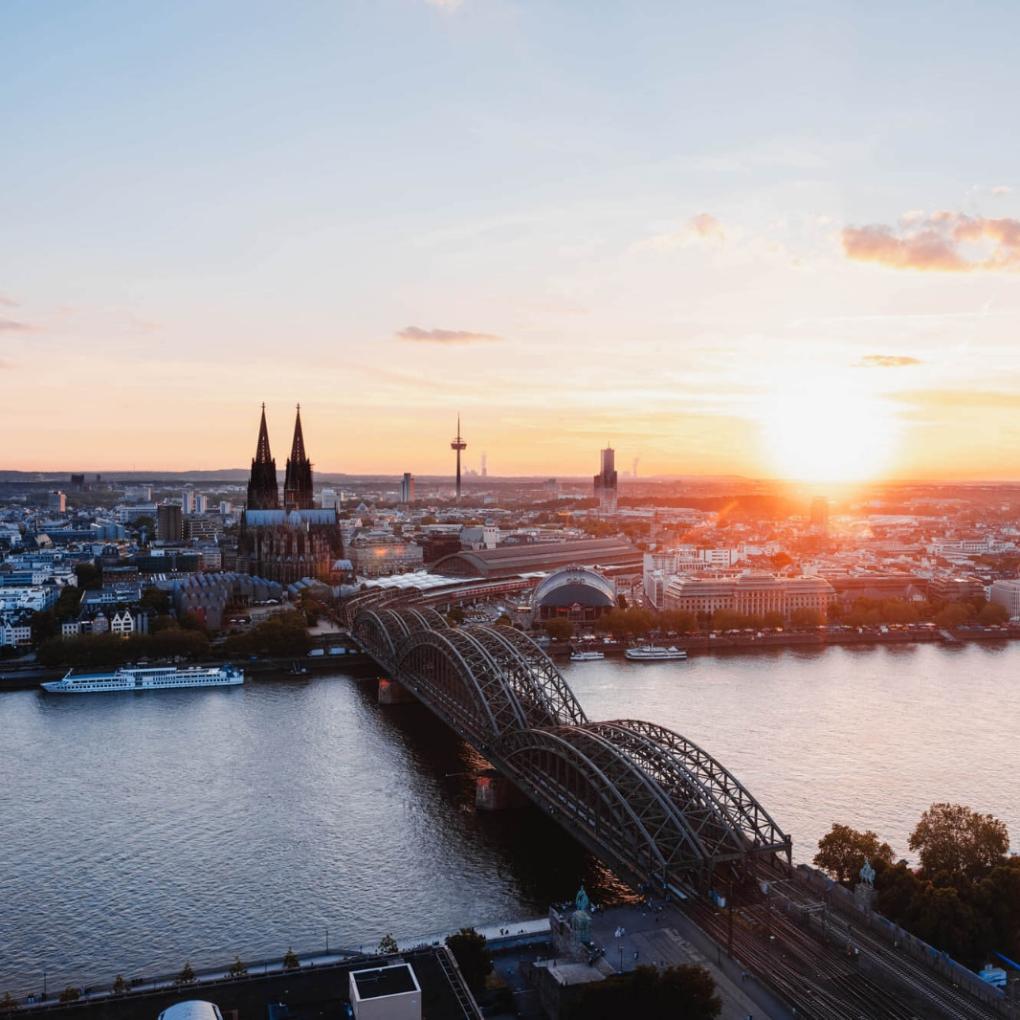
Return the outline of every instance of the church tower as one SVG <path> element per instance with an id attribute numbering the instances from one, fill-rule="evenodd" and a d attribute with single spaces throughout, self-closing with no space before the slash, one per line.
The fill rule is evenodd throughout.
<path id="1" fill-rule="evenodd" d="M 250 477 L 247 492 L 247 509 L 252 510 L 279 509 L 279 494 L 275 461 L 271 456 L 264 404 L 263 403 L 256 455 L 252 460 Z"/>
<path id="2" fill-rule="evenodd" d="M 312 466 L 305 453 L 300 413 L 300 405 L 297 405 L 297 411 L 291 455 L 286 464 L 284 488 L 284 509 L 289 511 L 295 509 L 310 509 L 314 507 L 312 472 Z"/>

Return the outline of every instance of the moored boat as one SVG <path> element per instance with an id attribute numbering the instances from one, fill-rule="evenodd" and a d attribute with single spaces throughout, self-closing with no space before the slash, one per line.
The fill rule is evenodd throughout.
<path id="1" fill-rule="evenodd" d="M 604 652 L 590 650 L 571 651 L 570 661 L 575 662 L 598 661 L 605 659 Z"/>
<path id="2" fill-rule="evenodd" d="M 175 666 L 155 667 L 140 667 L 124 666 L 112 672 L 98 673 L 76 673 L 71 669 L 62 680 L 41 683 L 41 688 L 50 693 L 92 693 L 231 686 L 244 684 L 244 671 L 229 664 L 216 667 L 189 667 L 181 669 Z"/>
<path id="3" fill-rule="evenodd" d="M 687 656 L 686 650 L 671 646 L 667 648 L 649 645 L 629 648 L 625 651 L 625 656 L 628 660 L 649 662 L 685 660 Z"/>

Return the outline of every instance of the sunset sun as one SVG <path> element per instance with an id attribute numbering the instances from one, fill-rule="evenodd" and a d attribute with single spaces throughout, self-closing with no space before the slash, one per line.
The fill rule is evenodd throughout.
<path id="1" fill-rule="evenodd" d="M 877 396 L 835 379 L 809 381 L 805 379 L 775 393 L 764 404 L 761 415 L 761 436 L 765 458 L 777 475 L 793 480 L 812 482 L 858 482 L 879 478 L 890 466 L 897 439 L 897 426 L 888 404 Z"/>

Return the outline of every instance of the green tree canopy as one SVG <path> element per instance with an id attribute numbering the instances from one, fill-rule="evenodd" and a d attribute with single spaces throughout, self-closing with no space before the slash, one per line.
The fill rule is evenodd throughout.
<path id="1" fill-rule="evenodd" d="M 378 947 L 378 953 L 382 955 L 391 955 L 395 954 L 400 950 L 397 942 L 391 934 L 388 933 L 381 938 Z"/>
<path id="2" fill-rule="evenodd" d="M 924 813 L 910 837 L 908 844 L 911 850 L 918 853 L 922 870 L 926 877 L 933 878 L 939 875 L 979 879 L 1005 860 L 1009 845 L 1008 829 L 1005 823 L 988 814 L 983 815 L 963 805 L 946 803 L 934 803 Z"/>
<path id="3" fill-rule="evenodd" d="M 568 619 L 562 618 L 553 618 L 546 621 L 542 625 L 549 637 L 556 641 L 565 641 L 570 639 L 573 634 L 574 628 L 572 622 Z"/>
<path id="4" fill-rule="evenodd" d="M 869 830 L 863 832 L 835 822 L 831 829 L 818 843 L 819 849 L 812 862 L 837 881 L 846 884 L 854 884 L 866 859 L 878 867 L 892 865 L 893 851 L 888 843 L 881 842 L 875 832 Z"/>
<path id="5" fill-rule="evenodd" d="M 720 1015 L 722 1003 L 716 992 L 714 982 L 709 972 L 701 966 L 683 965 L 659 971 L 652 967 L 640 966 L 629 972 L 611 976 L 605 980 L 584 985 L 566 1013 L 566 1020 L 619 1020 L 624 1017 L 645 1020 L 714 1020 Z"/>
<path id="6" fill-rule="evenodd" d="M 463 975 L 469 986 L 476 990 L 483 987 L 487 976 L 492 972 L 493 966 L 491 954 L 487 947 L 487 939 L 474 929 L 469 927 L 460 929 L 457 933 L 447 937 L 446 944 L 452 952 Z"/>

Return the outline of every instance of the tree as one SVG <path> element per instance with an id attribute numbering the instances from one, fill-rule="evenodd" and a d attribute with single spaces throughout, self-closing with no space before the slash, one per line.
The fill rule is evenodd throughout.
<path id="1" fill-rule="evenodd" d="M 9 991 L 4 993 L 3 997 L 0 1001 L 0 1012 L 7 1013 L 13 1012 L 18 1009 L 18 1004 Z"/>
<path id="2" fill-rule="evenodd" d="M 796 627 L 808 628 L 817 627 L 822 623 L 822 617 L 818 610 L 806 607 L 802 607 L 793 610 L 790 618 L 792 624 Z"/>
<path id="3" fill-rule="evenodd" d="M 285 971 L 292 971 L 300 968 L 300 961 L 290 946 L 283 958 L 283 966 Z"/>
<path id="4" fill-rule="evenodd" d="M 75 986 L 67 985 L 61 992 L 58 1000 L 62 1003 L 69 1003 L 78 1001 L 81 995 L 81 990 Z"/>
<path id="5" fill-rule="evenodd" d="M 722 1004 L 715 990 L 715 985 L 710 973 L 703 966 L 681 965 L 658 971 L 654 967 L 640 966 L 627 973 L 614 975 L 601 982 L 592 982 L 583 986 L 566 1013 L 567 1020 L 617 1020 L 621 1017 L 634 1017 L 643 1020 L 715 1020 L 721 1012 Z"/>
<path id="6" fill-rule="evenodd" d="M 167 615 L 170 611 L 170 599 L 168 593 L 156 587 L 148 587 L 142 594 L 140 604 L 142 608 L 148 610 L 157 615 Z"/>
<path id="7" fill-rule="evenodd" d="M 492 972 L 493 966 L 491 954 L 487 947 L 487 939 L 474 929 L 467 927 L 446 938 L 446 944 L 454 956 L 461 971 L 469 986 L 475 989 L 483 987 L 487 976 Z"/>
<path id="8" fill-rule="evenodd" d="M 774 629 L 783 627 L 785 622 L 783 614 L 777 611 L 769 611 L 762 616 L 761 624 L 765 627 Z"/>
<path id="9" fill-rule="evenodd" d="M 923 886 L 912 904 L 910 915 L 910 930 L 921 939 L 959 959 L 970 962 L 974 957 L 976 929 L 976 920 L 973 909 L 963 899 L 957 889 L 949 886 L 937 886 L 930 882 Z"/>
<path id="10" fill-rule="evenodd" d="M 195 974 L 188 960 L 182 970 L 176 977 L 175 982 L 178 985 L 189 985 L 195 983 Z"/>
<path id="11" fill-rule="evenodd" d="M 882 843 L 873 831 L 862 832 L 835 822 L 831 829 L 818 843 L 819 849 L 812 862 L 842 884 L 853 884 L 866 859 L 873 865 L 887 866 L 892 864 L 893 852 L 888 843 Z"/>
<path id="12" fill-rule="evenodd" d="M 570 620 L 562 617 L 558 617 L 547 620 L 543 623 L 543 627 L 550 638 L 556 641 L 564 641 L 568 640 L 572 637 L 574 628 Z"/>
<path id="13" fill-rule="evenodd" d="M 934 621 L 938 626 L 951 629 L 962 625 L 970 619 L 974 612 L 973 607 L 959 602 L 953 602 L 945 605 L 935 614 Z"/>
<path id="14" fill-rule="evenodd" d="M 935 802 L 922 816 L 908 841 L 910 849 L 918 853 L 922 871 L 927 879 L 945 875 L 949 881 L 961 877 L 973 880 L 983 877 L 995 866 L 1005 861 L 1009 846 L 1008 830 L 1006 824 L 988 814 L 982 815 L 963 805 Z"/>
<path id="15" fill-rule="evenodd" d="M 100 588 L 102 584 L 101 572 L 94 562 L 90 561 L 75 564 L 74 570 L 77 581 L 77 587 L 81 590 L 91 590 Z"/>
<path id="16" fill-rule="evenodd" d="M 129 987 L 128 983 L 122 975 L 118 974 L 115 979 L 112 988 L 113 993 L 119 995 L 125 993 Z"/>
<path id="17" fill-rule="evenodd" d="M 392 934 L 387 933 L 380 941 L 378 947 L 378 953 L 382 955 L 395 955 L 399 950 L 398 945 Z"/>
<path id="18" fill-rule="evenodd" d="M 978 622 L 985 626 L 1003 625 L 1009 621 L 1009 611 L 1003 606 L 996 603 L 988 602 L 982 607 L 977 616 Z"/>
<path id="19" fill-rule="evenodd" d="M 229 978 L 237 979 L 245 977 L 248 973 L 247 968 L 240 959 L 239 956 L 236 956 L 228 971 Z"/>

